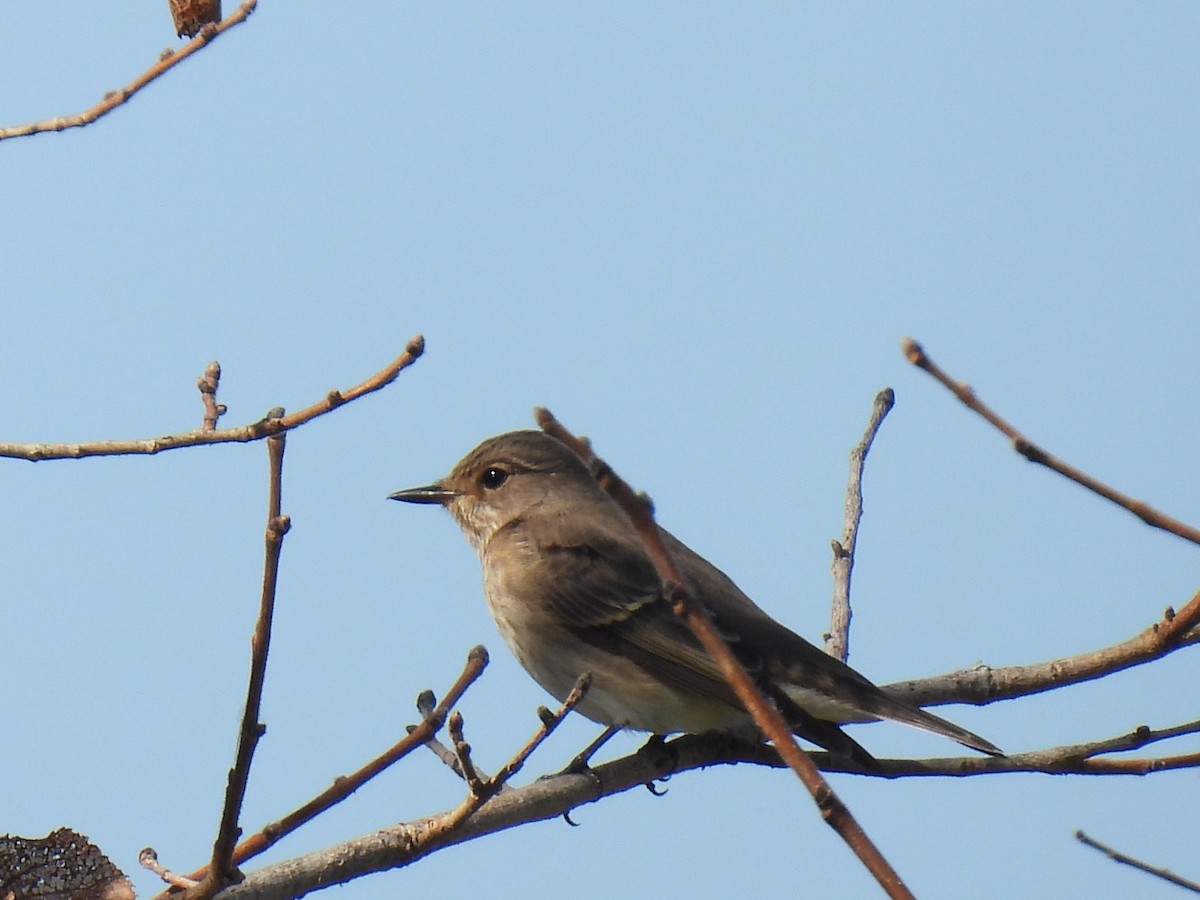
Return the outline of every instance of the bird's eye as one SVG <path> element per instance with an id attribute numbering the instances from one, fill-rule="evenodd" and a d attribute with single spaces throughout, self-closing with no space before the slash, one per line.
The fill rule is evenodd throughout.
<path id="1" fill-rule="evenodd" d="M 491 490 L 497 489 L 507 480 L 509 473 L 504 469 L 496 467 L 490 467 L 485 469 L 480 478 L 480 482 L 484 488 Z"/>

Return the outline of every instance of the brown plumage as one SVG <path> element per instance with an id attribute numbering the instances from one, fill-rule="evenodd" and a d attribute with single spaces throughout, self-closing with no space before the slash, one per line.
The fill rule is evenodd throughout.
<path id="1" fill-rule="evenodd" d="M 563 444 L 540 431 L 516 431 L 484 441 L 438 483 L 393 494 L 393 499 L 445 505 L 481 555 L 488 606 L 506 643 L 533 678 L 561 702 L 582 672 L 592 673 L 591 688 L 576 710 L 599 723 L 662 734 L 746 728 L 751 722 L 715 665 L 684 623 L 674 615 L 662 597 L 659 578 L 626 514 L 598 485 L 583 462 Z M 839 728 L 840 723 L 889 719 L 941 735 L 987 754 L 1002 755 L 992 743 L 939 717 L 889 696 L 852 668 L 826 654 L 769 616 L 717 568 L 664 531 L 666 542 L 689 587 L 760 687 L 774 700 L 800 737 L 871 766 L 874 758 Z"/>

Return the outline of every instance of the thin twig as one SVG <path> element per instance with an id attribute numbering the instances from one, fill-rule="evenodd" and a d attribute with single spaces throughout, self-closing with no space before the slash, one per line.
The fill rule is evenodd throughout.
<path id="1" fill-rule="evenodd" d="M 89 125 L 128 101 L 137 93 L 171 69 L 209 44 L 218 36 L 247 19 L 257 5 L 257 0 L 248 0 L 220 24 L 202 29 L 194 40 L 178 51 L 169 50 L 162 54 L 157 62 L 123 89 L 108 92 L 100 103 L 82 113 L 26 124 L 0 128 L 0 140 L 48 132 L 54 132 Z"/>
<path id="2" fill-rule="evenodd" d="M 1186 754 L 1170 757 L 1134 758 L 1111 758 L 1107 754 L 1128 752 L 1178 737 L 1200 733 L 1200 720 L 1155 731 L 1142 725 L 1126 734 L 1081 744 L 1065 745 L 995 758 L 962 757 L 930 758 L 918 760 L 890 759 L 879 760 L 879 771 L 871 774 L 889 778 L 921 776 L 968 776 L 1017 772 L 1034 773 L 1109 775 L 1145 775 L 1175 769 L 1200 767 L 1200 754 Z M 834 754 L 813 754 L 822 769 L 856 774 L 855 770 Z"/>
<path id="3" fill-rule="evenodd" d="M 460 764 L 454 752 L 441 743 L 434 734 L 424 743 L 427 748 L 461 778 L 465 778 Z M 435 714 L 437 706 L 436 697 L 432 691 L 426 690 L 418 696 L 416 706 L 424 721 L 429 721 Z M 406 731 L 410 734 L 416 730 L 417 726 L 408 725 Z M 441 726 L 439 724 L 434 727 L 435 732 Z"/>
<path id="4" fill-rule="evenodd" d="M 461 717 L 456 713 L 451 717 L 449 729 L 459 763 L 471 792 L 460 805 L 420 839 L 433 844 L 442 843 L 447 836 L 460 828 L 491 799 L 504 791 L 508 782 L 522 767 L 529 757 L 586 695 L 591 679 L 589 674 L 581 675 L 557 711 L 539 716 L 542 725 L 534 735 L 495 776 L 489 779 L 482 778 L 471 761 L 469 747 L 462 738 Z"/>
<path id="5" fill-rule="evenodd" d="M 588 443 L 579 440 L 545 409 L 537 408 L 534 415 L 544 431 L 562 441 L 592 466 L 601 485 L 629 515 L 663 583 L 663 592 L 676 615 L 683 619 L 721 670 L 726 680 L 765 736 L 772 741 L 780 755 L 809 791 L 826 821 L 852 849 L 891 898 L 912 898 L 911 892 L 799 746 L 778 709 L 763 696 L 716 629 L 704 608 L 694 601 L 659 532 L 648 497 L 637 494 L 608 466 L 594 456 Z"/>
<path id="6" fill-rule="evenodd" d="M 451 741 L 453 751 L 459 763 L 459 768 L 472 795 L 477 797 L 485 795 L 488 789 L 487 779 L 476 769 L 471 754 L 471 747 L 466 741 L 464 735 L 464 721 L 461 712 L 455 711 L 450 716 L 447 723 L 447 728 Z"/>
<path id="7" fill-rule="evenodd" d="M 252 641 L 251 672 L 234 765 L 229 775 L 223 811 L 208 872 L 197 887 L 186 892 L 187 900 L 201 900 L 212 896 L 226 884 L 236 880 L 236 868 L 233 860 L 238 837 L 241 833 L 239 820 L 255 749 L 266 728 L 260 720 L 262 693 L 264 689 L 272 626 L 282 542 L 290 527 L 290 519 L 282 514 L 282 472 L 286 434 L 278 434 L 267 441 L 270 465 L 270 475 L 267 526 L 265 538 L 266 553 L 260 610 Z"/>
<path id="8" fill-rule="evenodd" d="M 1132 732 L 1112 738 L 1077 746 L 1074 752 L 1082 758 L 1090 758 L 1103 754 L 1137 750 L 1149 745 L 1182 736 L 1200 733 L 1200 719 L 1190 722 L 1161 729 L 1152 729 L 1144 725 L 1135 728 Z M 1064 752 L 1068 752 L 1067 748 L 1059 748 Z"/>
<path id="9" fill-rule="evenodd" d="M 441 741 L 434 737 L 425 742 L 424 746 L 457 775 L 465 780 L 465 777 L 457 757 L 452 750 L 444 745 Z M 407 726 L 409 734 L 415 731 L 417 726 Z"/>
<path id="10" fill-rule="evenodd" d="M 240 864 L 268 849 L 281 839 L 353 793 L 364 784 L 405 756 L 422 746 L 440 729 L 450 711 L 473 682 L 478 679 L 488 664 L 488 655 L 484 646 L 476 646 L 470 651 L 463 671 L 430 716 L 423 716 L 421 723 L 409 730 L 408 735 L 383 754 L 351 775 L 338 777 L 330 787 L 287 816 L 267 826 L 238 845 L 233 857 L 234 864 Z M 209 870 L 205 867 L 188 876 L 195 880 L 203 879 Z M 156 900 L 164 900 L 172 895 L 164 892 Z"/>
<path id="11" fill-rule="evenodd" d="M 198 430 L 146 440 L 106 441 L 72 444 L 30 444 L 0 443 L 0 457 L 34 461 L 119 455 L 150 455 L 183 447 L 222 443 L 255 441 L 293 429 L 344 404 L 382 388 L 394 381 L 400 372 L 416 361 L 424 351 L 424 337 L 417 335 L 409 341 L 403 353 L 387 367 L 348 391 L 330 391 L 323 400 L 293 414 L 278 418 L 267 417 L 249 425 L 219 430 Z"/>
<path id="12" fill-rule="evenodd" d="M 528 758 L 549 736 L 575 707 L 584 699 L 591 684 L 591 674 L 585 673 L 577 679 L 571 691 L 558 709 L 553 712 L 544 707 L 539 707 L 539 716 L 541 726 L 525 745 L 501 768 L 493 780 L 503 786 L 521 769 Z"/>
<path id="13" fill-rule="evenodd" d="M 832 566 L 834 589 L 830 632 L 826 637 L 825 651 L 843 662 L 847 661 L 849 654 L 849 631 L 852 614 L 850 602 L 850 584 L 855 556 L 858 530 L 863 511 L 862 478 L 866 457 L 883 420 L 894 405 L 895 395 L 891 388 L 885 388 L 876 395 L 867 428 L 861 441 L 850 453 L 850 471 L 846 498 L 844 528 L 841 541 L 831 541 L 834 555 Z"/>
<path id="14" fill-rule="evenodd" d="M 977 398 L 972 388 L 953 379 L 931 360 L 919 343 L 907 337 L 902 343 L 903 351 L 910 362 L 928 373 L 954 394 L 962 403 L 980 415 L 1010 439 L 1015 450 L 1031 462 L 1045 466 L 1132 513 L 1148 525 L 1167 531 L 1193 543 L 1200 544 L 1200 530 L 1160 512 L 1143 501 L 1136 500 L 1110 487 L 1078 469 L 1050 454 L 1028 439 Z"/>
<path id="15" fill-rule="evenodd" d="M 1127 865 L 1189 890 L 1195 893 L 1200 893 L 1200 884 L 1189 880 L 1175 874 L 1168 869 L 1149 865 L 1135 858 L 1114 849 L 1090 837 L 1081 830 L 1076 830 L 1075 836 L 1080 842 L 1103 853 L 1115 862 Z"/>

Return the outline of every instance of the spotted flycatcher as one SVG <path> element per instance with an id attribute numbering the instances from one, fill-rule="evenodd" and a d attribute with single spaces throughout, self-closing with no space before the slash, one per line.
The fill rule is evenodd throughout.
<path id="1" fill-rule="evenodd" d="M 561 702 L 584 672 L 591 675 L 590 687 L 576 710 L 600 724 L 663 734 L 745 729 L 752 722 L 712 659 L 665 601 L 659 577 L 629 517 L 600 486 L 585 463 L 563 443 L 540 431 L 516 431 L 489 439 L 472 451 L 440 482 L 391 494 L 391 499 L 443 505 L 450 511 L 482 558 L 487 604 L 506 643 L 532 677 Z M 837 726 L 842 723 L 889 719 L 939 734 L 984 753 L 1002 755 L 992 743 L 941 718 L 889 696 L 855 670 L 804 640 L 760 609 L 727 576 L 664 530 L 662 535 L 693 596 L 702 603 L 740 661 L 801 737 L 871 767 L 875 759 Z"/>

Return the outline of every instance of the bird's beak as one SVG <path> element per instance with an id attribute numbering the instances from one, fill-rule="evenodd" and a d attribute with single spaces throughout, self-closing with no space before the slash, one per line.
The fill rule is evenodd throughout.
<path id="1" fill-rule="evenodd" d="M 445 505 L 451 502 L 457 496 L 456 492 L 447 489 L 440 483 L 435 483 L 430 485 L 402 490 L 389 495 L 389 499 L 412 503 L 425 504 L 438 504 Z"/>

